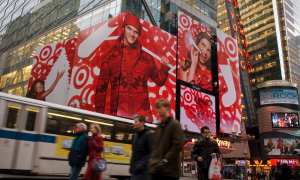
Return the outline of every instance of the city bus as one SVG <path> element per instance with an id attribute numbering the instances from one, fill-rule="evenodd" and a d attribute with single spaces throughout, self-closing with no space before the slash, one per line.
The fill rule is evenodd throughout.
<path id="1" fill-rule="evenodd" d="M 95 122 L 101 126 L 104 139 L 104 157 L 108 162 L 108 167 L 104 174 L 104 179 L 109 177 L 120 176 L 129 176 L 129 163 L 131 155 L 131 141 L 133 137 L 132 125 L 133 120 L 89 111 L 67 106 L 60 105 L 19 96 L 12 95 L 0 92 L 0 174 L 17 174 L 33 176 L 68 176 L 70 169 L 67 159 L 69 150 L 72 143 L 73 136 L 72 129 L 76 123 L 82 122 L 88 125 Z M 155 124 L 145 124 L 150 128 L 155 128 Z M 80 173 L 84 173 L 86 167 L 84 167 Z"/>

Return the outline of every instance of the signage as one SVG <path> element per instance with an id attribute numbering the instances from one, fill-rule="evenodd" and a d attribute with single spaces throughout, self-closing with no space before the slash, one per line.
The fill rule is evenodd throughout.
<path id="1" fill-rule="evenodd" d="M 260 96 L 260 105 L 277 104 L 292 104 L 299 105 L 298 94 L 296 89 L 273 88 L 271 89 L 264 89 L 260 90 L 259 94 Z"/>
<path id="2" fill-rule="evenodd" d="M 226 140 L 222 140 L 217 138 L 216 140 L 219 147 L 224 148 L 228 148 L 228 150 L 231 146 L 231 142 Z"/>

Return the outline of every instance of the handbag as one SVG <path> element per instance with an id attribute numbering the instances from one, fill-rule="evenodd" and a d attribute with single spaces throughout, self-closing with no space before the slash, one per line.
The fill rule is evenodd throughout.
<path id="1" fill-rule="evenodd" d="M 105 171 L 107 168 L 107 161 L 105 159 L 101 158 L 97 159 L 95 159 L 93 165 L 93 172 L 94 172 L 96 173 Z"/>
<path id="2" fill-rule="evenodd" d="M 222 179 L 221 170 L 221 158 L 218 158 L 216 154 L 215 153 L 212 155 L 212 159 L 209 167 L 209 175 L 208 173 L 209 179 L 214 180 L 220 180 Z"/>

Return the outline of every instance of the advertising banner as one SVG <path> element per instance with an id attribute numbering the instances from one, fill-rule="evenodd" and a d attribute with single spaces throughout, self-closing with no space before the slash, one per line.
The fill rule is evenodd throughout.
<path id="1" fill-rule="evenodd" d="M 33 67 L 29 84 L 29 92 L 27 96 L 32 98 L 98 112 L 113 115 L 131 118 L 134 114 L 143 114 L 148 116 L 149 122 L 153 122 L 157 120 L 153 106 L 156 100 L 160 98 L 168 99 L 171 103 L 172 113 L 175 114 L 176 60 L 176 37 L 154 26 L 148 22 L 138 18 L 127 12 L 125 12 L 105 22 L 100 23 L 92 27 L 83 30 L 74 38 L 53 44 L 49 44 L 36 50 Z"/>
<path id="2" fill-rule="evenodd" d="M 132 149 L 131 144 L 121 143 L 108 141 L 104 141 L 104 151 L 103 155 L 104 157 L 107 161 L 112 163 L 129 164 L 132 152 L 131 151 Z M 60 135 L 56 137 L 55 150 L 55 156 L 62 158 L 67 158 L 72 144 L 74 138 L 70 136 L 62 136 Z"/>
<path id="3" fill-rule="evenodd" d="M 262 89 L 259 91 L 260 99 L 260 105 L 277 104 L 292 104 L 299 105 L 299 99 L 297 91 L 297 89 L 278 88 L 271 88 L 267 89 Z"/>
<path id="4" fill-rule="evenodd" d="M 211 47 L 213 42 L 212 37 L 212 28 L 198 20 L 196 20 L 191 17 L 183 12 L 179 11 L 178 14 L 178 75 L 178 79 L 190 83 L 199 87 L 207 90 L 212 91 L 212 67 L 211 62 L 212 52 Z"/>
<path id="5" fill-rule="evenodd" d="M 269 155 L 295 155 L 295 151 L 300 150 L 300 140 L 298 139 L 276 138 L 265 138 L 264 141 L 264 149 L 268 156 Z"/>
<path id="6" fill-rule="evenodd" d="M 217 29 L 217 33 L 218 63 L 219 76 L 218 74 L 219 83 L 220 115 L 220 131 L 223 133 L 241 133 L 241 111 L 242 113 L 241 104 L 241 95 L 240 78 L 239 67 L 238 48 L 236 39 L 235 39 L 221 31 L 222 30 Z"/>
<path id="7" fill-rule="evenodd" d="M 182 85 L 180 88 L 180 122 L 182 126 L 183 129 L 190 132 L 200 133 L 200 129 L 204 126 L 208 126 L 212 134 L 216 134 L 216 118 L 215 101 L 215 97 L 211 95 L 205 93 L 188 87 Z"/>
<path id="8" fill-rule="evenodd" d="M 299 118 L 298 112 L 273 112 L 272 114 L 271 112 L 272 126 L 274 128 L 298 128 L 300 127 Z"/>

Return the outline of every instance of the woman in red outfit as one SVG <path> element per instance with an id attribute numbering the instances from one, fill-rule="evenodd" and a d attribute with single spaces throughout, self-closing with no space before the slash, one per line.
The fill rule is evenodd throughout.
<path id="1" fill-rule="evenodd" d="M 58 72 L 56 78 L 47 91 L 46 89 L 45 91 L 45 82 L 42 80 L 38 80 L 34 81 L 32 85 L 30 90 L 28 92 L 26 96 L 27 97 L 39 100 L 45 101 L 46 97 L 47 96 L 54 90 L 57 84 L 62 77 L 64 73 L 64 71 L 60 72 Z"/>
<path id="2" fill-rule="evenodd" d="M 195 45 L 191 49 L 188 55 L 188 60 L 184 61 L 182 65 L 182 69 L 183 71 L 181 75 L 182 80 L 186 81 L 199 86 L 202 88 L 209 90 L 212 90 L 212 83 L 211 62 L 211 39 L 210 35 L 206 32 L 200 32 L 193 40 Z"/>
<path id="3" fill-rule="evenodd" d="M 102 158 L 101 155 L 101 154 L 103 151 L 103 140 L 101 134 L 101 129 L 99 125 L 97 124 L 91 124 L 90 127 L 91 136 L 89 137 L 88 144 L 88 154 L 89 158 L 88 161 L 88 165 L 84 179 L 87 180 L 102 180 L 102 173 L 95 173 L 92 168 L 95 160 L 98 159 Z"/>

